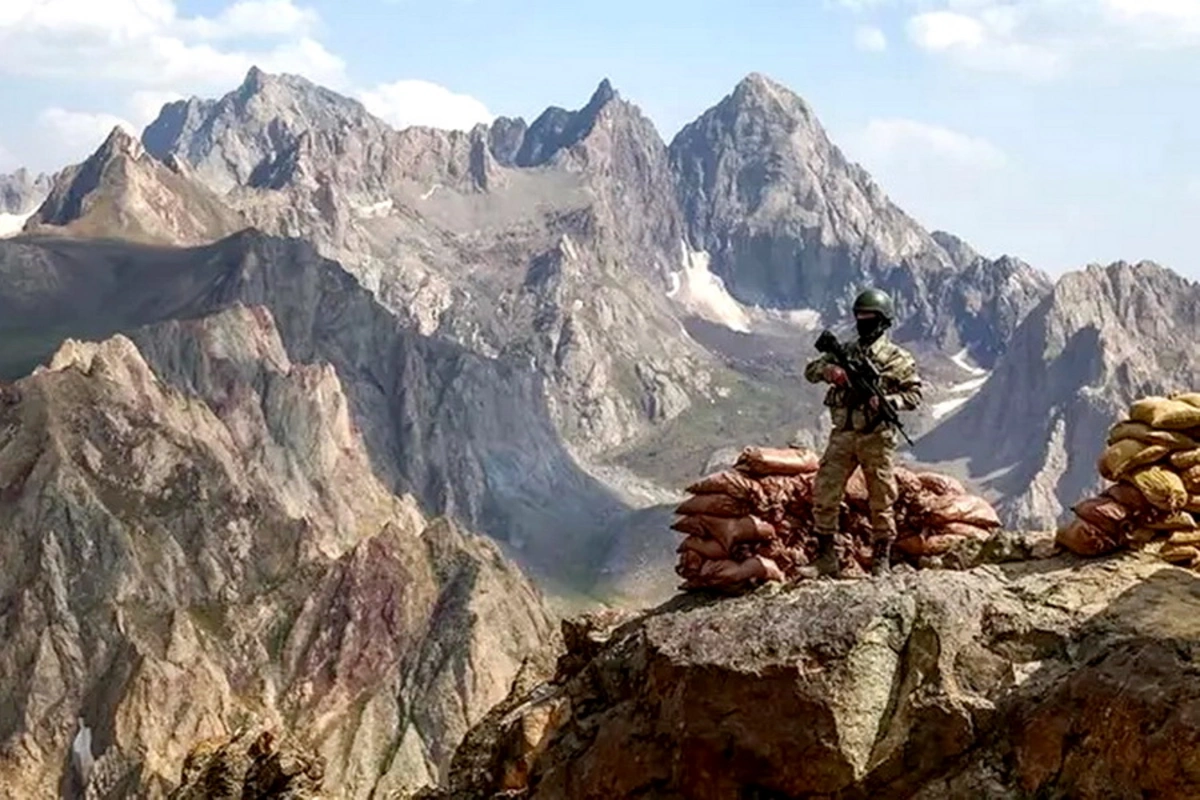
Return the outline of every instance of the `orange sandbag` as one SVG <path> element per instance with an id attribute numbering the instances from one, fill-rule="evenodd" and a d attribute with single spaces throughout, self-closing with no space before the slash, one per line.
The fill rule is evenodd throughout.
<path id="1" fill-rule="evenodd" d="M 1200 448 L 1180 451 L 1171 454 L 1170 461 L 1173 467 L 1179 470 L 1187 470 L 1200 464 Z"/>
<path id="2" fill-rule="evenodd" d="M 676 566 L 675 571 L 679 576 L 689 580 L 694 579 L 700 575 L 700 572 L 706 561 L 701 555 L 692 550 L 688 550 L 681 553 Z"/>
<path id="3" fill-rule="evenodd" d="M 1171 450 L 1168 446 L 1159 444 L 1150 444 L 1134 439 L 1120 439 L 1107 447 L 1097 461 L 1097 469 L 1101 476 L 1110 481 L 1117 481 L 1132 470 L 1154 463 L 1170 455 Z"/>
<path id="4" fill-rule="evenodd" d="M 748 542 L 768 541 L 775 538 L 775 530 L 770 524 L 754 516 L 747 516 L 739 518 L 730 518 L 703 516 L 697 516 L 703 525 L 705 537 L 720 542 L 727 552 L 731 552 L 735 545 Z"/>
<path id="5" fill-rule="evenodd" d="M 972 524 L 963 522 L 951 522 L 933 531 L 934 535 L 939 534 L 956 536 L 980 540 L 986 540 L 992 537 L 991 531 L 987 528 Z"/>
<path id="6" fill-rule="evenodd" d="M 931 527 L 941 527 L 953 522 L 961 522 L 985 528 L 996 528 L 1001 524 L 995 509 L 984 499 L 975 495 L 964 494 L 936 497 L 927 510 L 927 521 Z"/>
<path id="7" fill-rule="evenodd" d="M 706 537 L 706 530 L 700 516 L 690 515 L 682 518 L 673 523 L 670 527 L 671 529 L 687 535 L 702 537 Z"/>
<path id="8" fill-rule="evenodd" d="M 916 475 L 923 488 L 935 495 L 941 496 L 954 495 L 960 495 L 965 493 L 965 487 L 957 480 L 949 476 L 932 472 L 923 472 Z"/>
<path id="9" fill-rule="evenodd" d="M 1078 555 L 1085 556 L 1097 556 L 1116 551 L 1120 543 L 1100 529 L 1077 518 L 1058 530 L 1056 540 L 1061 546 Z"/>
<path id="10" fill-rule="evenodd" d="M 692 535 L 684 539 L 677 548 L 676 552 L 681 553 L 688 551 L 694 552 L 706 559 L 715 560 L 727 558 L 729 553 L 717 540 L 702 538 L 698 536 Z"/>
<path id="11" fill-rule="evenodd" d="M 928 556 L 941 555 L 947 553 L 957 545 L 966 540 L 964 536 L 949 534 L 925 534 L 896 541 L 894 547 L 901 552 L 914 556 Z"/>
<path id="12" fill-rule="evenodd" d="M 697 494 L 687 499 L 675 509 L 675 513 L 681 515 L 702 515 L 724 517 L 737 517 L 746 515 L 750 510 L 745 502 L 740 501 L 725 494 Z"/>
<path id="13" fill-rule="evenodd" d="M 925 488 L 916 473 L 903 467 L 896 467 L 894 470 L 894 475 L 898 491 L 901 496 L 915 495 L 921 492 Z"/>
<path id="14" fill-rule="evenodd" d="M 743 450 L 735 464 L 736 469 L 752 475 L 793 475 L 817 472 L 821 457 L 813 451 L 799 448 L 778 448 L 748 447 Z"/>
<path id="15" fill-rule="evenodd" d="M 1193 531 L 1197 529 L 1195 518 L 1187 512 L 1182 510 L 1161 515 L 1146 522 L 1144 527 L 1158 531 Z"/>
<path id="16" fill-rule="evenodd" d="M 866 503 L 868 499 L 869 495 L 865 476 L 861 467 L 856 468 L 847 481 L 844 493 L 845 498 L 847 502 L 860 503 Z"/>
<path id="17" fill-rule="evenodd" d="M 1138 514 L 1151 508 L 1150 504 L 1136 487 L 1128 483 L 1121 482 L 1112 485 L 1104 491 L 1103 496 L 1110 498 L 1126 508 L 1132 514 Z"/>
<path id="18" fill-rule="evenodd" d="M 768 580 L 781 582 L 785 579 L 783 573 L 773 561 L 759 556 L 754 556 L 739 563 L 728 559 L 706 562 L 700 570 L 699 580 L 709 586 L 731 586 L 753 580 Z"/>
<path id="19" fill-rule="evenodd" d="M 1081 519 L 1115 537 L 1119 537 L 1128 526 L 1129 510 L 1123 505 L 1111 498 L 1102 496 L 1083 500 L 1075 505 L 1072 510 Z"/>
<path id="20" fill-rule="evenodd" d="M 728 470 L 723 472 L 712 474 L 686 487 L 687 492 L 693 494 L 723 494 L 739 500 L 748 500 L 756 484 L 754 480 L 734 470 Z"/>
<path id="21" fill-rule="evenodd" d="M 1200 494 L 1200 464 L 1187 469 L 1180 474 L 1181 479 L 1185 488 L 1191 495 Z"/>

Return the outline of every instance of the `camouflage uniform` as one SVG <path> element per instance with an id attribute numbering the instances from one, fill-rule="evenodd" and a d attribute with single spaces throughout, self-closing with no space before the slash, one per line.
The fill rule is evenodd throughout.
<path id="1" fill-rule="evenodd" d="M 814 514 L 815 532 L 822 540 L 823 556 L 837 560 L 833 571 L 838 574 L 849 559 L 850 537 L 839 531 L 839 516 L 846 483 L 856 466 L 861 464 L 868 489 L 870 518 L 876 545 L 875 556 L 885 568 L 896 533 L 893 505 L 897 497 L 893 462 L 898 434 L 888 423 L 880 422 L 870 433 L 864 430 L 870 423 L 866 406 L 849 409 L 849 389 L 831 385 L 824 402 L 830 410 L 833 428 L 817 474 L 814 490 Z M 922 386 L 913 356 L 883 334 L 865 347 L 858 341 L 846 345 L 853 357 L 864 353 L 879 371 L 881 389 L 897 410 L 914 410 L 922 400 Z M 824 355 L 806 365 L 805 378 L 812 383 L 824 381 L 824 370 L 835 363 L 830 355 Z"/>

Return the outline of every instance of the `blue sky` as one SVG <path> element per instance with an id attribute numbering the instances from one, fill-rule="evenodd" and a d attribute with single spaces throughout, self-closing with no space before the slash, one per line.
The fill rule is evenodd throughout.
<path id="1" fill-rule="evenodd" d="M 665 139 L 728 92 L 746 73 L 761 71 L 805 96 L 842 150 L 868 168 L 889 195 L 926 226 L 955 232 L 989 255 L 1013 254 L 1055 274 L 1094 261 L 1153 259 L 1200 279 L 1193 228 L 1200 209 L 1200 108 L 1194 101 L 1200 78 L 1200 0 L 679 0 L 615 0 L 575 5 L 556 0 L 100 0 L 1 0 L 0 10 L 0 172 L 24 163 L 36 169 L 54 169 L 86 155 L 115 123 L 140 128 L 165 100 L 184 95 L 216 96 L 236 86 L 249 64 L 299 73 L 356 97 L 394 124 L 465 126 L 494 114 L 536 116 L 546 105 L 580 106 L 603 76 L 647 113 Z"/>

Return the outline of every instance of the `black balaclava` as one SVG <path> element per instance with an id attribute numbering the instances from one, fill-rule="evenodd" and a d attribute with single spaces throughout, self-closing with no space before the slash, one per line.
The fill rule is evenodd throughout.
<path id="1" fill-rule="evenodd" d="M 868 346 L 876 341 L 884 332 L 889 326 L 887 321 L 882 315 L 876 314 L 872 314 L 865 318 L 856 318 L 856 327 L 859 340 L 862 344 Z"/>

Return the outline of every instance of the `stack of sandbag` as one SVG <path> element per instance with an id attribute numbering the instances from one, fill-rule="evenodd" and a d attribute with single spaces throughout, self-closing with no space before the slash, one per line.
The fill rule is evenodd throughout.
<path id="1" fill-rule="evenodd" d="M 692 496 L 675 509 L 681 518 L 671 527 L 686 536 L 678 547 L 679 559 L 675 572 L 686 580 L 681 589 L 726 588 L 736 590 L 766 581 L 781 581 L 799 578 L 801 568 L 812 563 L 819 552 L 813 521 L 813 489 L 820 456 L 803 448 L 778 449 L 746 447 L 732 469 L 708 476 L 686 488 Z M 969 494 L 956 479 L 935 473 L 915 473 L 898 466 L 895 471 L 899 496 L 894 506 L 898 533 L 895 550 L 898 557 L 908 557 L 920 565 L 922 558 L 946 553 L 965 538 L 987 538 L 1000 523 L 994 509 L 983 499 Z M 867 484 L 860 468 L 847 481 L 840 514 L 840 529 L 851 536 L 855 564 L 862 575 L 870 570 L 873 554 Z"/>
<path id="2" fill-rule="evenodd" d="M 1140 548 L 1151 542 L 1161 543 L 1160 556 L 1171 562 L 1191 566 L 1200 565 L 1200 434 L 1200 393 L 1178 393 L 1165 397 L 1146 397 L 1131 404 L 1127 418 L 1116 423 L 1110 430 L 1106 447 L 1097 464 L 1100 475 L 1112 484 L 1098 496 L 1083 500 L 1074 506 L 1075 519 L 1058 531 L 1057 540 L 1066 548 L 1083 556 L 1098 556 L 1126 548 Z"/>

